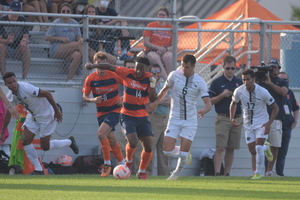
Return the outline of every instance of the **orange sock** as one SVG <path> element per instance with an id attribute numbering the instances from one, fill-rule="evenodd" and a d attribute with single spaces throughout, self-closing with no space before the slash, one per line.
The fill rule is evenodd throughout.
<path id="1" fill-rule="evenodd" d="M 110 150 L 111 150 L 109 141 L 107 138 L 100 141 L 100 143 L 102 148 L 102 152 L 104 157 L 104 161 L 109 161 L 110 159 Z"/>
<path id="2" fill-rule="evenodd" d="M 141 160 L 139 168 L 142 170 L 146 170 L 146 169 L 148 166 L 152 158 L 152 152 L 147 152 L 143 150 L 141 154 Z"/>
<path id="3" fill-rule="evenodd" d="M 123 161 L 124 157 L 123 157 L 119 143 L 118 142 L 112 147 L 110 148 L 112 148 L 112 152 L 114 156 L 117 160 L 119 162 Z"/>
<path id="4" fill-rule="evenodd" d="M 132 161 L 133 160 L 133 156 L 136 149 L 137 148 L 131 148 L 129 144 L 130 143 L 127 143 L 126 148 L 126 160 L 128 161 Z"/>

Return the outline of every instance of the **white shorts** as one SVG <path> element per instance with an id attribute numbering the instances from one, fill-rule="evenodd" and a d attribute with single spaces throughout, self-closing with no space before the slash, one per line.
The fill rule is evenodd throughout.
<path id="1" fill-rule="evenodd" d="M 185 120 L 170 120 L 168 123 L 165 133 L 165 136 L 171 137 L 175 139 L 179 139 L 179 137 L 185 138 L 191 141 L 193 141 L 197 131 L 197 123 L 192 123 L 188 122 Z"/>
<path id="2" fill-rule="evenodd" d="M 36 135 L 37 134 L 39 134 L 40 138 L 42 138 L 51 135 L 56 129 L 56 121 L 54 121 L 54 117 L 50 116 L 52 117 L 42 119 L 42 120 L 40 119 L 36 121 L 34 121 L 32 117 L 26 118 L 25 122 L 23 126 L 25 127 L 29 130 Z"/>
<path id="3" fill-rule="evenodd" d="M 245 129 L 245 135 L 246 143 L 248 144 L 256 141 L 257 138 L 263 138 L 267 139 L 268 137 L 269 136 L 264 134 L 265 128 L 266 127 L 260 127 L 262 128 L 252 129 L 246 129 L 245 127 L 244 131 Z"/>

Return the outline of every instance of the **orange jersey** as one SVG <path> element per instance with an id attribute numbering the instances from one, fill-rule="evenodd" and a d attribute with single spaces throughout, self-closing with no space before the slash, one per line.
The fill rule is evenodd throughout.
<path id="1" fill-rule="evenodd" d="M 157 30 L 153 31 L 149 30 L 145 30 L 143 34 L 144 37 L 150 37 L 150 43 L 151 43 L 158 46 L 164 46 L 168 47 L 171 46 L 172 40 L 172 32 L 170 31 L 165 31 Z M 161 26 L 157 23 L 159 22 L 151 22 L 145 27 L 152 28 L 172 28 L 172 26 L 168 24 L 164 25 L 166 26 Z M 152 50 L 147 47 L 145 47 L 145 52 Z"/>
<path id="2" fill-rule="evenodd" d="M 150 73 L 146 72 L 143 78 L 139 79 L 136 77 L 136 73 L 134 69 L 130 69 L 123 67 L 116 67 L 116 73 L 123 78 L 123 83 L 125 88 L 124 91 L 124 95 L 123 102 L 124 106 L 122 107 L 121 112 L 123 114 L 135 117 L 144 117 L 149 115 L 146 111 L 146 106 L 148 102 L 148 98 L 150 90 L 150 82 L 149 78 L 151 75 Z"/>
<path id="3" fill-rule="evenodd" d="M 103 100 L 100 104 L 96 104 L 97 110 L 97 117 L 100 117 L 108 113 L 113 112 L 119 113 L 121 109 L 122 108 L 118 106 L 117 107 L 116 102 L 120 100 L 120 96 L 118 90 L 118 84 L 122 84 L 123 80 L 115 73 L 107 70 L 105 75 L 102 77 L 99 76 L 97 72 L 94 72 L 87 77 L 84 84 L 82 91 L 84 94 L 89 95 L 92 90 L 93 96 L 93 97 L 102 96 Z"/>

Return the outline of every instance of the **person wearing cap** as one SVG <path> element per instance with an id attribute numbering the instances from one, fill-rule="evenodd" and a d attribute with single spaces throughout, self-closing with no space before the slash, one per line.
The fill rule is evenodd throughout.
<path id="1" fill-rule="evenodd" d="M 113 42 L 111 43 L 107 43 L 103 45 L 106 52 L 112 55 L 115 55 L 114 49 L 116 41 L 116 39 L 109 38 L 112 37 L 127 37 L 131 34 L 125 29 L 119 30 L 121 29 L 116 29 L 114 30 L 110 29 L 106 29 L 102 34 L 102 40 L 110 40 Z M 115 16 L 120 17 L 122 16 L 118 14 L 116 10 L 108 6 L 111 1 L 112 0 L 99 0 L 99 5 L 97 8 L 97 15 L 108 16 Z M 124 60 L 131 57 L 127 55 L 127 51 L 128 51 L 130 47 L 130 43 L 129 40 L 121 40 L 121 53 L 120 60 Z M 121 26 L 127 26 L 127 20 L 107 19 L 101 19 L 101 23 L 102 21 L 104 25 L 116 25 L 119 21 Z"/>
<path id="2" fill-rule="evenodd" d="M 298 121 L 299 115 L 299 106 L 294 94 L 292 90 L 288 89 L 288 93 L 284 98 L 284 118 L 282 122 L 282 138 L 281 147 L 279 148 L 278 155 L 276 163 L 276 174 L 279 176 L 284 176 L 284 173 L 285 159 L 288 151 L 291 134 L 292 130 L 296 127 Z M 287 73 L 285 72 L 280 72 L 278 76 L 280 78 L 289 82 L 289 77 Z"/>
<path id="3" fill-rule="evenodd" d="M 0 24 L 0 61 L 1 59 L 0 66 L 2 76 L 6 71 L 6 63 L 5 61 L 6 55 L 11 58 L 21 59 L 22 64 L 22 77 L 24 80 L 27 76 L 30 66 L 31 55 L 30 50 L 28 45 L 29 41 L 29 31 L 30 27 L 27 25 L 18 25 Z M 22 4 L 18 1 L 12 1 L 10 4 L 9 11 L 13 11 L 10 14 L 0 17 L 0 21 L 28 22 L 28 19 L 23 16 L 18 14 L 18 12 L 22 11 Z"/>
<path id="4" fill-rule="evenodd" d="M 284 118 L 284 98 L 287 94 L 289 85 L 287 81 L 282 79 L 278 77 L 279 71 L 281 67 L 279 63 L 279 60 L 275 58 L 271 58 L 267 65 L 273 68 L 269 72 L 269 76 L 267 73 L 266 77 L 267 77 L 265 81 L 259 81 L 258 84 L 267 89 L 272 96 L 279 107 L 279 111 L 275 119 L 271 125 L 271 129 L 268 137 L 268 141 L 271 147 L 271 151 L 273 155 L 273 160 L 269 161 L 265 160 L 266 170 L 266 176 L 274 176 L 277 174 L 273 170 L 274 164 L 276 161 L 278 153 L 278 149 L 281 147 L 282 135 L 282 122 Z M 268 106 L 268 112 L 270 116 L 271 110 Z"/>

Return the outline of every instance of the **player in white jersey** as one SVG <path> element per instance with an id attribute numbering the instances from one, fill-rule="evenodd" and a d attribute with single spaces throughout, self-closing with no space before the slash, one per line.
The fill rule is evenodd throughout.
<path id="1" fill-rule="evenodd" d="M 235 90 L 232 97 L 232 101 L 230 105 L 230 118 L 231 122 L 234 127 L 238 127 L 240 126 L 234 118 L 235 113 L 237 105 L 239 102 L 242 104 L 243 116 L 243 123 L 245 134 L 246 141 L 249 150 L 252 155 L 252 168 L 254 172 L 252 179 L 257 179 L 261 178 L 262 169 L 264 161 L 264 151 L 269 161 L 273 159 L 273 156 L 271 152 L 269 143 L 265 142 L 268 136 L 270 129 L 272 123 L 276 117 L 278 113 L 279 109 L 274 99 L 268 91 L 264 88 L 255 83 L 255 75 L 253 70 L 247 69 L 242 72 L 242 78 L 243 84 Z M 272 111 L 271 117 L 267 111 L 267 105 L 271 107 Z"/>
<path id="2" fill-rule="evenodd" d="M 179 155 L 179 156 L 176 168 L 167 180 L 177 180 L 180 174 L 188 160 L 189 152 L 195 135 L 197 130 L 197 113 L 199 118 L 202 118 L 211 108 L 211 104 L 206 83 L 199 75 L 195 74 L 195 68 L 196 60 L 194 56 L 188 54 L 182 57 L 181 68 L 170 73 L 164 86 L 158 95 L 157 99 L 153 103 L 148 105 L 147 110 L 153 112 L 156 108 L 158 104 L 165 96 L 171 87 L 171 110 L 168 124 L 165 132 L 164 141 L 164 154 L 168 156 L 175 155 Z M 205 106 L 203 109 L 197 112 L 196 104 L 199 96 L 201 96 Z M 175 146 L 176 142 L 180 137 L 181 146 Z"/>
<path id="3" fill-rule="evenodd" d="M 9 91 L 7 95 L 8 100 L 14 105 L 20 103 L 26 108 L 28 112 L 24 125 L 24 129 L 22 141 L 22 144 L 27 155 L 27 156 L 33 165 L 36 170 L 31 174 L 36 175 L 40 175 L 44 174 L 42 167 L 40 163 L 35 149 L 32 143 L 32 141 L 37 133 L 39 134 L 41 147 L 44 151 L 61 148 L 67 146 L 68 146 L 73 150 L 75 154 L 78 154 L 79 150 L 74 138 L 72 135 L 69 139 L 59 140 L 51 140 L 50 142 L 51 134 L 56 130 L 56 120 L 59 124 L 62 120 L 62 113 L 58 109 L 56 104 L 50 92 L 43 90 L 28 83 L 22 82 L 18 82 L 14 73 L 12 72 L 6 72 L 3 76 L 4 83 L 8 87 Z M 11 118 L 10 112 L 6 112 L 5 119 L 6 119 L 2 129 L 2 133 L 7 126 Z"/>

